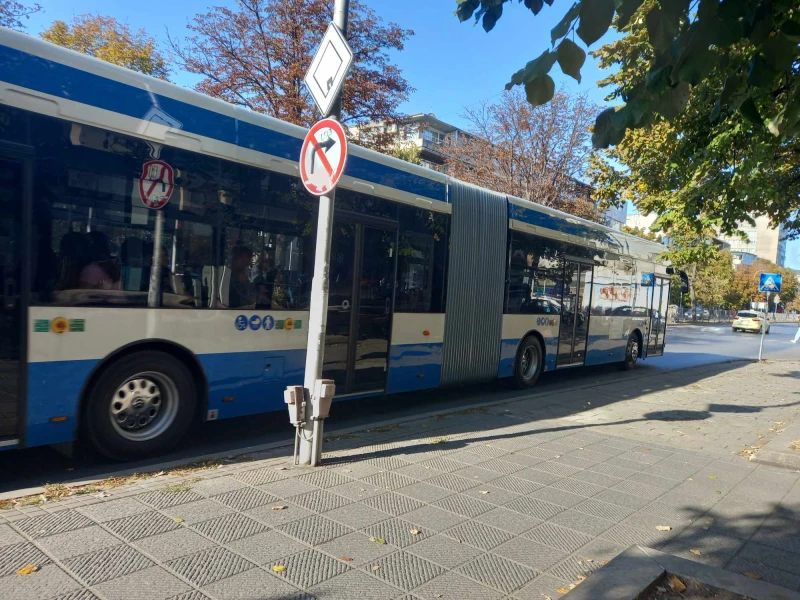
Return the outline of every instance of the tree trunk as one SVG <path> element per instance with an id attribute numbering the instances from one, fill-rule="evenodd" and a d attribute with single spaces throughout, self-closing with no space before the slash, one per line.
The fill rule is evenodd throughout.
<path id="1" fill-rule="evenodd" d="M 689 285 L 690 300 L 692 308 L 692 318 L 693 322 L 697 322 L 697 303 L 695 286 L 695 282 L 697 274 L 698 269 L 697 264 L 693 264 L 687 277 Z"/>

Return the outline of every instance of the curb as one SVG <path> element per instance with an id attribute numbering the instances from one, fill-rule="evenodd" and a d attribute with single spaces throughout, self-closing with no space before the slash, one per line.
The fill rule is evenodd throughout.
<path id="1" fill-rule="evenodd" d="M 231 450 L 208 453 L 135 467 L 113 469 L 89 478 L 60 482 L 67 487 L 90 485 L 112 477 L 125 477 L 140 473 L 156 472 L 175 468 L 198 462 L 220 459 L 269 451 L 294 446 L 294 436 L 282 440 L 248 446 Z M 586 383 L 551 391 L 543 391 L 512 397 L 505 396 L 499 399 L 474 403 L 463 406 L 430 411 L 405 417 L 387 419 L 351 427 L 326 431 L 324 437 L 332 437 L 360 432 L 385 426 L 402 424 L 454 413 L 467 409 L 487 408 L 526 399 L 539 398 L 564 394 L 584 389 L 596 388 L 619 383 L 617 380 L 606 383 Z M 624 378 L 625 382 L 656 377 L 666 377 L 697 369 L 708 369 L 727 364 L 758 362 L 750 359 L 733 359 L 710 364 L 700 365 L 677 371 L 670 371 L 629 376 Z M 44 493 L 44 485 L 0 493 L 0 501 Z"/>

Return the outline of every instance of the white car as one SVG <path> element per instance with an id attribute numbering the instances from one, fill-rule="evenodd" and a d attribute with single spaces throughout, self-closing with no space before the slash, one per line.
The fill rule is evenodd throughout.
<path id="1" fill-rule="evenodd" d="M 761 332 L 763 327 L 766 327 L 765 334 L 769 334 L 770 330 L 770 323 L 768 318 L 765 313 L 761 312 L 746 310 L 738 312 L 732 323 L 732 332 L 742 331 L 745 332 L 749 331 L 759 333 Z"/>

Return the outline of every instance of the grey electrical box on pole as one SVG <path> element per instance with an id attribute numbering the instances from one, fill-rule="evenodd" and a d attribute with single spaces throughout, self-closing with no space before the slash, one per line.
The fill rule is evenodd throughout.
<path id="1" fill-rule="evenodd" d="M 319 197 L 314 276 L 312 282 L 307 353 L 305 366 L 304 389 L 305 408 L 302 421 L 297 428 L 296 460 L 301 464 L 315 466 L 321 462 L 323 422 L 328 415 L 335 390 L 334 381 L 321 379 L 322 373 L 329 291 L 330 254 L 336 181 L 341 174 L 346 156 L 346 141 L 338 121 L 341 116 L 341 86 L 353 59 L 352 52 L 346 42 L 349 7 L 349 0 L 335 0 L 333 22 L 326 33 L 323 43 L 317 51 L 305 80 L 311 94 L 326 119 L 314 126 L 306 138 L 300 162 L 301 176 L 308 190 Z M 328 179 L 320 171 L 314 176 L 318 163 L 324 168 Z M 332 158 L 340 155 L 340 162 L 327 160 L 329 150 Z M 290 403 L 290 416 L 296 415 Z"/>

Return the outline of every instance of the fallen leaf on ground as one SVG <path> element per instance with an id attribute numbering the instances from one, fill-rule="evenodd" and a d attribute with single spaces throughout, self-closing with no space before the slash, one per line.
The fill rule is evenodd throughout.
<path id="1" fill-rule="evenodd" d="M 270 509 L 276 511 L 287 509 L 289 507 L 284 505 L 285 506 L 274 506 Z"/>
<path id="2" fill-rule="evenodd" d="M 667 582 L 668 587 L 677 593 L 681 593 L 687 589 L 685 584 L 676 576 L 672 575 Z"/>
<path id="3" fill-rule="evenodd" d="M 585 558 L 587 559 L 583 559 L 588 563 L 593 563 L 593 559 L 589 558 Z"/>
<path id="4" fill-rule="evenodd" d="M 415 536 L 420 534 L 422 532 L 418 529 L 411 529 L 409 532 L 410 534 Z"/>
<path id="5" fill-rule="evenodd" d="M 478 492 L 481 493 L 479 494 L 485 495 L 489 494 L 489 491 L 482 490 Z"/>
<path id="6" fill-rule="evenodd" d="M 368 539 L 372 542 L 380 544 L 386 544 L 386 540 L 384 538 L 376 537 L 371 537 Z"/>
<path id="7" fill-rule="evenodd" d="M 31 574 L 39 570 L 39 567 L 29 564 L 16 571 L 17 575 L 24 576 Z"/>
<path id="8" fill-rule="evenodd" d="M 569 588 L 565 587 L 560 587 L 556 590 L 561 594 L 566 594 L 570 591 Z"/>
<path id="9" fill-rule="evenodd" d="M 604 560 L 599 563 L 602 566 L 604 566 L 608 564 L 608 560 Z"/>
<path id="10" fill-rule="evenodd" d="M 688 481 L 693 481 L 693 477 L 692 479 L 691 477 L 686 480 Z"/>
<path id="11" fill-rule="evenodd" d="M 373 572 L 374 571 L 378 571 L 380 570 L 380 566 L 378 565 L 376 565 L 372 567 Z"/>
<path id="12" fill-rule="evenodd" d="M 755 573 L 751 572 L 747 572 L 743 574 L 751 579 L 760 580 L 761 578 L 761 576 Z"/>
<path id="13" fill-rule="evenodd" d="M 664 525 L 660 525 L 655 527 L 657 531 L 669 531 L 672 529 L 671 526 Z"/>
<path id="14" fill-rule="evenodd" d="M 280 471 L 284 470 L 287 470 L 287 467 L 283 466 L 278 468 L 276 469 Z"/>
<path id="15" fill-rule="evenodd" d="M 707 477 L 710 479 L 717 479 L 718 477 L 719 476 L 715 475 L 712 474 Z"/>
<path id="16" fill-rule="evenodd" d="M 721 494 L 720 495 L 722 494 L 721 490 L 715 490 L 716 495 L 717 494 Z"/>
<path id="17" fill-rule="evenodd" d="M 340 560 L 344 561 L 349 562 L 353 561 L 354 559 L 350 557 L 340 557 Z"/>
<path id="18" fill-rule="evenodd" d="M 174 518 L 174 521 L 177 523 L 182 523 L 185 521 L 181 518 Z"/>
<path id="19" fill-rule="evenodd" d="M 282 565 L 275 565 L 271 568 L 274 572 L 279 573 L 286 571 L 286 566 Z"/>
<path id="20" fill-rule="evenodd" d="M 698 549 L 690 549 L 690 552 L 694 555 L 699 556 L 703 553 Z"/>

